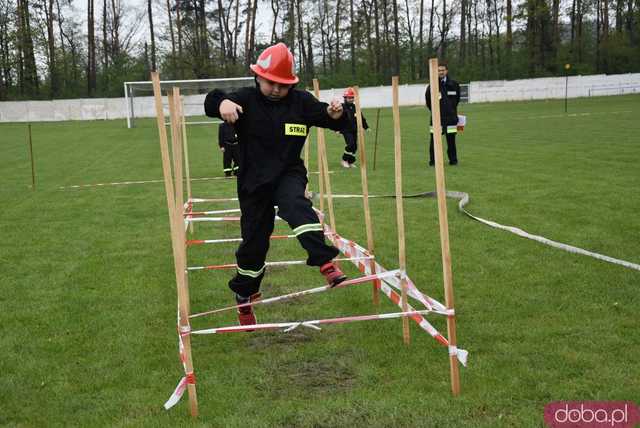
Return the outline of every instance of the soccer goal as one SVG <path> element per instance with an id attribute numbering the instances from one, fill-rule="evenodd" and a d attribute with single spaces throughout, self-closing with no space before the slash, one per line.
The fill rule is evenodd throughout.
<path id="1" fill-rule="evenodd" d="M 163 90 L 178 86 L 183 97 L 184 113 L 186 117 L 194 118 L 194 120 L 188 121 L 184 124 L 190 125 L 214 123 L 220 122 L 214 119 L 198 120 L 193 117 L 203 116 L 203 103 L 207 93 L 214 89 L 220 89 L 224 91 L 228 91 L 247 86 L 253 86 L 254 77 L 237 77 L 233 78 L 202 79 L 186 80 L 169 80 L 160 82 Z M 136 118 L 149 117 L 155 117 L 156 113 L 154 108 L 153 87 L 151 81 L 124 82 L 124 92 L 126 108 L 127 125 L 128 129 L 134 127 Z"/>

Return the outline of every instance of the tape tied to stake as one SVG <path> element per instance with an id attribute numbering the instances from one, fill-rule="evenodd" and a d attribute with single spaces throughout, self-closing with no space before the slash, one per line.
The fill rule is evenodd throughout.
<path id="1" fill-rule="evenodd" d="M 187 373 L 185 378 L 187 384 L 195 385 L 196 384 L 196 380 L 194 372 L 191 372 Z"/>
<path id="2" fill-rule="evenodd" d="M 460 363 L 465 367 L 467 366 L 468 355 L 468 351 L 465 350 L 461 348 L 457 348 L 456 346 L 450 346 L 452 345 L 448 346 L 449 354 L 451 356 L 456 356 Z"/>

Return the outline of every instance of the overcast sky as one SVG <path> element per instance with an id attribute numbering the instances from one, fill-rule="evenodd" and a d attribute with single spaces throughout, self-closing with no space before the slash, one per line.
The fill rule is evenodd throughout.
<path id="1" fill-rule="evenodd" d="M 139 27 L 135 39 L 142 44 L 146 41 L 150 40 L 147 11 L 147 0 L 121 0 L 126 12 L 125 17 L 127 29 L 139 16 Z M 257 38 L 260 42 L 269 41 L 272 23 L 272 13 L 268 6 L 261 2 L 258 3 L 258 13 L 256 23 L 256 32 Z M 166 6 L 166 0 L 153 0 L 153 13 L 156 36 L 168 25 Z M 72 4 L 73 12 L 83 24 L 82 31 L 86 34 L 87 8 L 87 0 L 72 0 Z M 102 2 L 99 0 L 94 0 L 94 11 L 96 22 L 101 21 L 102 11 Z M 208 29 L 213 30 L 211 21 Z"/>

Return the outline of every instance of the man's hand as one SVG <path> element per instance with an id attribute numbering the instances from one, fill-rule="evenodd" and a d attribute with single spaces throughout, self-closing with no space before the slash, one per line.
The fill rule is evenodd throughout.
<path id="1" fill-rule="evenodd" d="M 334 98 L 331 102 L 327 108 L 327 113 L 331 118 L 335 120 L 340 118 L 341 117 L 343 113 L 343 109 L 342 104 L 340 100 L 336 98 Z"/>
<path id="2" fill-rule="evenodd" d="M 225 152 L 225 148 L 224 147 L 220 147 L 220 151 L 224 153 Z"/>
<path id="3" fill-rule="evenodd" d="M 228 99 L 225 99 L 220 103 L 219 112 L 222 119 L 226 122 L 232 124 L 236 122 L 239 117 L 239 113 L 243 113 L 243 110 L 241 106 Z"/>

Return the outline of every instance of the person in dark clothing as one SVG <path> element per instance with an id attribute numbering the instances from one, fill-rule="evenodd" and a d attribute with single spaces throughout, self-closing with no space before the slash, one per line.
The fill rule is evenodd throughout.
<path id="1" fill-rule="evenodd" d="M 342 157 L 342 166 L 346 168 L 355 167 L 355 163 L 356 159 L 355 155 L 357 150 L 357 125 L 356 110 L 354 102 L 355 91 L 350 87 L 345 90 L 343 96 L 344 100 L 343 107 L 344 110 L 349 112 L 349 116 L 352 120 L 350 121 L 348 126 L 340 131 L 344 138 L 345 142 L 345 150 Z M 366 131 L 369 127 L 363 114 L 362 117 L 363 127 Z"/>
<path id="2" fill-rule="evenodd" d="M 226 122 L 222 122 L 219 126 L 218 135 L 218 142 L 220 149 L 223 153 L 223 170 L 226 177 L 230 177 L 232 174 L 236 175 L 239 168 L 238 145 L 238 138 L 234 126 Z"/>
<path id="3" fill-rule="evenodd" d="M 448 77 L 448 66 L 445 64 L 440 64 L 438 68 L 440 100 L 440 109 L 442 133 L 446 135 L 447 145 L 447 153 L 450 165 L 458 165 L 456 145 L 457 122 L 458 123 L 457 107 L 460 100 L 460 85 L 454 80 Z M 433 131 L 433 127 L 430 126 L 429 165 L 434 166 Z M 431 98 L 430 87 L 428 87 L 425 94 L 427 108 L 431 111 Z"/>
<path id="4" fill-rule="evenodd" d="M 234 124 L 238 137 L 239 164 L 237 190 L 240 205 L 242 241 L 236 253 L 237 271 L 228 286 L 235 292 L 238 305 L 259 299 L 260 285 L 265 273 L 265 262 L 271 235 L 274 228 L 275 206 L 280 217 L 287 221 L 301 245 L 308 252 L 307 265 L 319 267 L 328 284 L 334 286 L 347 278 L 332 261 L 340 252 L 333 246 L 326 244 L 322 225 L 309 200 L 305 196 L 307 172 L 300 154 L 311 126 L 323 127 L 338 131 L 347 125 L 348 117 L 338 99 L 329 104 L 320 102 L 309 92 L 293 88 L 299 79 L 294 73 L 294 58 L 285 44 L 279 43 L 265 49 L 251 68 L 256 77 L 256 87 L 242 88 L 229 94 L 216 89 L 207 95 L 204 105 L 206 115 Z M 240 325 L 253 325 L 257 322 L 251 305 L 238 309 Z"/>

